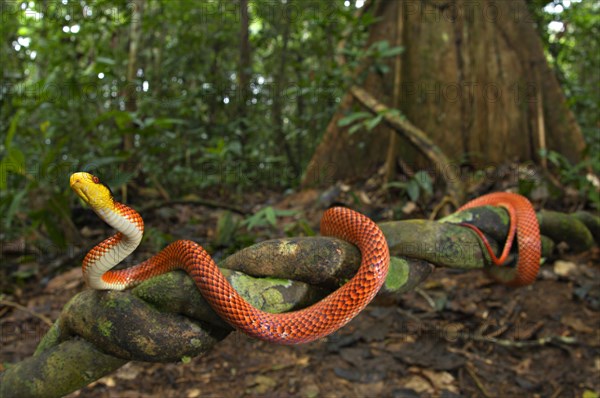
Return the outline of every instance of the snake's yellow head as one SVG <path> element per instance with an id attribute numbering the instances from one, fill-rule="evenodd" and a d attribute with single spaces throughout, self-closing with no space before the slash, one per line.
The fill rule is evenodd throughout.
<path id="1" fill-rule="evenodd" d="M 113 195 L 109 188 L 100 181 L 99 178 L 91 174 L 84 172 L 78 172 L 71 175 L 70 180 L 70 185 L 74 192 L 94 210 L 111 209 L 114 207 Z"/>

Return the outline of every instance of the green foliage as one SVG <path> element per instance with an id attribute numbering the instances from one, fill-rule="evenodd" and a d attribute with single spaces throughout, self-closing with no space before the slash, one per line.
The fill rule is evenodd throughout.
<path id="1" fill-rule="evenodd" d="M 305 219 L 299 219 L 298 221 L 292 222 L 288 224 L 284 227 L 286 235 L 291 237 L 292 236 L 296 236 L 300 235 L 307 236 L 314 236 L 317 234 L 314 230 Z"/>
<path id="2" fill-rule="evenodd" d="M 114 188 L 133 179 L 138 186 L 152 186 L 155 180 L 175 198 L 202 188 L 234 189 L 240 191 L 268 187 L 280 188 L 296 185 L 301 173 L 345 90 L 346 78 L 335 62 L 336 45 L 346 27 L 354 26 L 349 46 L 361 45 L 366 37 L 363 27 L 373 20 L 356 21 L 353 17 L 354 8 L 339 2 L 320 2 L 249 0 L 251 60 L 249 65 L 240 65 L 240 4 L 226 1 L 195 2 L 145 1 L 141 16 L 141 34 L 135 61 L 135 79 L 127 81 L 132 20 L 131 3 L 125 0 L 97 0 L 93 2 L 19 2 L 0 0 L 2 12 L 0 58 L 1 65 L 0 106 L 0 183 L 1 241 L 35 231 L 43 232 L 38 237 L 64 245 L 64 224 L 68 224 L 70 208 L 75 199 L 68 189 L 69 173 L 81 170 L 94 172 Z M 250 74 L 248 86 L 240 86 L 239 74 L 242 68 Z M 133 147 L 125 151 L 123 143 L 125 135 L 133 136 Z M 290 151 L 282 156 L 281 141 L 290 142 Z M 125 93 L 132 92 L 136 104 L 127 103 Z M 275 117 L 276 105 L 280 108 L 280 117 Z"/>
<path id="3" fill-rule="evenodd" d="M 351 125 L 348 131 L 349 134 L 353 134 L 359 130 L 364 128 L 368 131 L 372 130 L 381 123 L 386 115 L 390 115 L 398 117 L 402 117 L 401 111 L 394 109 L 388 109 L 375 115 L 368 112 L 360 111 L 351 113 L 345 116 L 338 121 L 338 126 L 343 127 Z"/>
<path id="4" fill-rule="evenodd" d="M 548 59 L 567 96 L 567 101 L 576 116 L 590 147 L 590 153 L 598 153 L 600 149 L 600 126 L 597 121 L 600 113 L 600 66 L 600 41 L 592 39 L 600 36 L 600 2 L 595 1 L 535 0 L 528 3 L 531 12 L 537 24 L 538 30 L 542 37 Z"/>
<path id="5" fill-rule="evenodd" d="M 147 226 L 145 229 L 143 239 L 143 243 L 148 244 L 154 251 L 158 251 L 162 249 L 175 240 L 171 234 L 163 232 L 162 230 L 155 228 L 151 226 Z"/>
<path id="6" fill-rule="evenodd" d="M 231 246 L 235 239 L 236 233 L 238 229 L 240 222 L 234 217 L 233 213 L 229 211 L 224 211 L 226 212 L 221 213 L 218 218 L 215 236 L 212 242 L 214 246 L 219 247 L 224 247 Z"/>
<path id="7" fill-rule="evenodd" d="M 418 171 L 407 182 L 399 181 L 388 182 L 385 187 L 388 189 L 393 188 L 399 188 L 405 191 L 408 197 L 411 201 L 416 202 L 423 198 L 426 202 L 433 194 L 433 182 L 427 171 Z"/>
<path id="8" fill-rule="evenodd" d="M 597 176 L 600 172 L 600 159 L 596 156 L 589 157 L 575 165 L 571 164 L 569 160 L 558 152 L 552 151 L 542 152 L 541 155 L 547 158 L 551 164 L 555 167 L 559 175 L 559 179 L 562 184 L 575 188 L 583 198 L 589 201 L 592 206 L 600 211 L 600 188 L 598 185 L 600 181 L 592 174 L 587 171 L 593 170 Z"/>
<path id="9" fill-rule="evenodd" d="M 283 217 L 292 216 L 298 213 L 296 210 L 288 210 L 276 209 L 270 206 L 268 206 L 263 208 L 254 214 L 245 219 L 242 223 L 249 231 L 256 227 L 275 227 L 277 224 L 277 217 Z"/>
<path id="10" fill-rule="evenodd" d="M 391 47 L 387 40 L 381 40 L 373 43 L 366 51 L 363 56 L 370 58 L 373 60 L 370 70 L 377 73 L 384 74 L 388 73 L 390 69 L 388 65 L 384 62 L 386 57 L 387 58 L 396 56 L 400 54 L 404 51 L 404 47 Z"/>
<path id="11" fill-rule="evenodd" d="M 599 397 L 598 393 L 595 392 L 591 390 L 585 390 L 582 394 L 582 398 L 597 398 Z"/>

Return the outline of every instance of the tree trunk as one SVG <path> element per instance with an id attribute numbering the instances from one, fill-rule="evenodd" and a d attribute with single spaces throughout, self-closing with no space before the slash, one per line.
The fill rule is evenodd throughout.
<path id="1" fill-rule="evenodd" d="M 240 121 L 239 129 L 240 135 L 240 140 L 242 148 L 242 153 L 245 153 L 245 149 L 248 139 L 248 124 L 246 119 L 247 115 L 247 103 L 249 98 L 250 82 L 252 74 L 251 51 L 249 36 L 249 25 L 248 4 L 248 0 L 240 0 L 240 40 L 239 53 L 240 59 L 237 78 L 238 84 L 239 96 L 236 96 L 237 102 L 237 114 Z"/>
<path id="2" fill-rule="evenodd" d="M 397 159 L 398 157 L 398 134 L 394 129 L 390 129 L 389 144 L 385 162 L 385 182 L 389 182 L 393 180 L 395 176 Z M 402 58 L 400 53 L 395 57 L 394 64 L 393 86 L 392 107 L 398 110 L 401 106 L 400 102 L 401 90 Z M 394 46 L 399 47 L 403 47 L 402 38 L 402 30 L 404 18 L 402 12 L 404 7 L 402 7 L 399 3 L 395 5 L 396 23 L 394 34 Z"/>
<path id="3" fill-rule="evenodd" d="M 287 85 L 287 81 L 285 73 L 288 56 L 288 48 L 290 36 L 290 32 L 291 16 L 287 15 L 281 23 L 281 28 L 283 29 L 282 38 L 282 45 L 279 56 L 279 62 L 278 69 L 274 78 L 275 86 L 272 107 L 273 123 L 275 131 L 274 132 L 279 145 L 282 145 L 290 165 L 293 171 L 296 175 L 300 175 L 300 167 L 293 152 L 289 141 L 286 137 L 283 114 L 284 91 Z"/>
<path id="4" fill-rule="evenodd" d="M 368 45 L 381 40 L 395 43 L 393 35 L 398 24 L 396 7 L 402 7 L 402 41 L 405 50 L 402 54 L 400 109 L 406 120 L 427 133 L 430 140 L 441 148 L 452 164 L 467 162 L 476 167 L 496 166 L 508 160 L 539 162 L 540 145 L 563 154 L 573 162 L 578 162 L 585 145 L 581 131 L 568 107 L 555 75 L 546 62 L 541 42 L 523 0 L 471 2 L 467 0 L 456 0 L 445 2 L 379 0 L 372 8 L 380 22 L 372 26 Z M 350 90 L 343 99 L 305 173 L 303 185 L 326 185 L 337 179 L 364 178 L 383 164 L 390 144 L 389 127 L 382 123 L 370 131 L 360 130 L 350 136 L 348 126 L 338 127 L 340 117 L 364 108 Z M 388 107 L 393 107 L 394 86 L 393 73 L 379 74 L 371 72 L 362 85 L 363 89 Z M 395 149 L 404 162 L 416 169 L 432 169 L 421 149 L 414 146 L 405 136 L 401 136 Z M 384 61 L 394 72 L 394 57 Z"/>
<path id="5" fill-rule="evenodd" d="M 135 0 L 132 4 L 128 63 L 127 74 L 127 83 L 124 94 L 125 104 L 126 112 L 133 113 L 137 111 L 136 90 L 136 78 L 138 52 L 141 36 L 141 25 L 145 0 Z M 129 123 L 129 127 L 122 138 L 122 145 L 124 152 L 132 155 L 134 144 L 134 127 L 133 123 Z M 122 173 L 131 173 L 135 168 L 135 160 L 130 158 L 130 161 L 122 165 Z M 127 185 L 122 185 L 122 201 L 127 202 Z"/>

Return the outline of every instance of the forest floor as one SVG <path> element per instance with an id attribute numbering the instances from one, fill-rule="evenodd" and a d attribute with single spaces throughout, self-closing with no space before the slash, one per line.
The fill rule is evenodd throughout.
<path id="1" fill-rule="evenodd" d="M 187 363 L 160 364 L 132 362 L 68 397 L 287 397 L 480 397 L 598 397 L 600 389 L 600 252 L 596 248 L 580 255 L 549 260 L 532 286 L 515 289 L 496 284 L 480 271 L 465 272 L 439 268 L 415 291 L 404 294 L 395 303 L 376 301 L 339 332 L 313 343 L 299 346 L 280 346 L 254 340 L 236 332 L 231 334 L 212 351 Z M 71 269 L 57 275 L 29 278 L 3 296 L 0 305 L 0 367 L 29 357 L 53 320 L 57 318 L 63 305 L 84 288 L 79 267 L 73 264 Z M 156 229 L 170 231 L 177 237 L 189 226 L 186 222 L 192 212 L 197 219 L 195 234 L 214 235 L 216 222 L 213 210 L 198 206 L 176 205 L 176 216 L 162 217 L 158 214 L 146 221 Z M 110 231 L 97 223 L 96 230 L 88 231 L 88 243 L 97 242 Z M 307 222 L 316 229 L 321 211 L 306 209 Z M 280 237 L 284 232 L 271 229 L 264 237 Z M 285 206 L 289 207 L 290 201 L 284 198 Z"/>

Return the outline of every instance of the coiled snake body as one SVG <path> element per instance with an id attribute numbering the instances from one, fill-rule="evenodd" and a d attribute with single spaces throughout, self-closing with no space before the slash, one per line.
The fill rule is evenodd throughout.
<path id="1" fill-rule="evenodd" d="M 225 278 L 211 257 L 200 245 L 188 240 L 180 240 L 172 243 L 155 256 L 135 266 L 121 270 L 110 270 L 134 251 L 141 241 L 144 227 L 142 218 L 135 210 L 114 200 L 109 189 L 91 174 L 81 172 L 72 174 L 70 181 L 71 188 L 89 205 L 100 218 L 119 231 L 92 249 L 84 259 L 82 268 L 85 281 L 91 288 L 106 290 L 124 290 L 155 276 L 177 269 L 183 269 L 193 278 L 200 292 L 216 312 L 233 327 L 253 337 L 281 344 L 307 343 L 328 335 L 346 324 L 354 317 L 374 298 L 386 279 L 390 258 L 389 251 L 384 235 L 376 224 L 364 215 L 343 207 L 334 207 L 324 213 L 321 223 L 321 234 L 329 236 L 334 236 L 355 244 L 363 257 L 357 274 L 340 288 L 316 304 L 301 310 L 279 314 L 268 313 L 254 308 L 237 293 Z M 526 198 L 516 199 L 510 194 L 494 194 L 482 197 L 465 205 L 462 209 L 490 204 L 506 207 L 511 216 L 511 229 L 502 257 L 496 259 L 486 239 L 478 229 L 471 226 L 483 240 L 494 262 L 498 264 L 506 260 L 516 228 L 520 253 L 517 275 L 511 283 L 516 285 L 533 283 L 539 266 L 539 228 L 537 232 L 537 243 L 534 229 L 538 228 L 535 213 Z"/>
<path id="2" fill-rule="evenodd" d="M 292 344 L 307 343 L 325 336 L 345 325 L 371 301 L 384 283 L 389 267 L 389 251 L 384 235 L 375 223 L 364 215 L 343 207 L 334 207 L 324 213 L 321 223 L 321 233 L 343 239 L 354 244 L 360 249 L 362 257 L 361 265 L 355 276 L 333 293 L 314 305 L 297 311 L 279 314 L 268 313 L 254 308 L 237 293 L 225 278 L 209 254 L 199 245 L 192 241 L 182 240 L 172 243 L 157 255 L 135 266 L 122 270 L 109 270 L 135 250 L 141 240 L 143 232 L 143 221 L 136 211 L 113 200 L 109 190 L 97 178 L 87 173 L 74 173 L 70 179 L 70 186 L 95 211 L 98 216 L 120 232 L 99 244 L 86 255 L 83 262 L 84 278 L 89 286 L 96 289 L 124 290 L 145 280 L 174 269 L 184 269 L 194 280 L 200 292 L 216 312 L 233 327 L 253 337 L 281 344 Z"/>
<path id="3" fill-rule="evenodd" d="M 513 286 L 521 286 L 528 285 L 534 282 L 538 274 L 541 256 L 541 243 L 539 225 L 534 208 L 526 198 L 517 194 L 505 192 L 497 192 L 478 197 L 462 206 L 458 211 L 489 205 L 503 207 L 508 212 L 510 220 L 509 232 L 502 253 L 500 257 L 496 257 L 487 239 L 479 229 L 469 224 L 461 224 L 475 231 L 483 242 L 494 264 L 498 266 L 503 265 L 507 259 L 516 235 L 519 249 L 519 256 L 516 270 L 511 272 L 511 277 L 502 283 Z"/>

